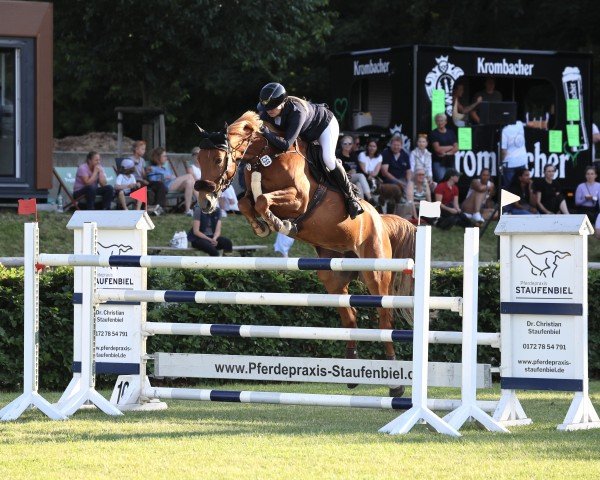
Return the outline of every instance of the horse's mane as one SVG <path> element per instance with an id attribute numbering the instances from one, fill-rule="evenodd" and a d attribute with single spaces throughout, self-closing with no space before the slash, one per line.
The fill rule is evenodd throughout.
<path id="1" fill-rule="evenodd" d="M 257 113 L 253 111 L 246 111 L 243 115 L 230 125 L 228 127 L 227 131 L 228 135 L 246 137 L 251 134 L 259 130 L 262 125 L 262 121 Z M 250 131 L 249 133 L 248 128 Z"/>

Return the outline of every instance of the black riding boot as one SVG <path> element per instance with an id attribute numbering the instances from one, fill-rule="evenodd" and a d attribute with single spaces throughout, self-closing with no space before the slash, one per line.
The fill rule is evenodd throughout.
<path id="1" fill-rule="evenodd" d="M 330 177 L 340 189 L 346 200 L 346 205 L 348 213 L 351 219 L 353 219 L 364 212 L 353 186 L 348 177 L 340 161 L 336 161 L 336 168 L 330 172 Z"/>

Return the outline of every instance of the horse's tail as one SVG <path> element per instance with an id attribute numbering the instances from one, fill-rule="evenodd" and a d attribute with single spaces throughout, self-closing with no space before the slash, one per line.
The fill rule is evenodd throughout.
<path id="1" fill-rule="evenodd" d="M 406 219 L 395 215 L 382 215 L 383 223 L 390 240 L 392 251 L 392 258 L 410 258 L 414 260 L 415 256 L 416 227 Z M 413 292 L 413 279 L 412 274 L 398 272 L 393 275 L 390 291 L 390 295 L 410 296 Z M 395 321 L 404 320 L 411 325 L 413 324 L 413 316 L 412 309 L 399 309 L 395 311 Z"/>

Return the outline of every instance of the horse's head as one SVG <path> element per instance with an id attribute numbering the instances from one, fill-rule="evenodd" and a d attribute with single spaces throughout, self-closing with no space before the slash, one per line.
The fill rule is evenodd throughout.
<path id="1" fill-rule="evenodd" d="M 231 125 L 218 132 L 209 133 L 199 127 L 201 139 L 199 143 L 200 151 L 198 158 L 201 171 L 201 179 L 195 182 L 194 188 L 199 192 L 199 199 L 202 210 L 210 214 L 216 209 L 219 197 L 224 190 L 228 188 L 236 173 L 239 162 L 243 159 L 250 145 L 259 132 L 259 128 L 262 123 L 255 112 L 247 112 Z"/>

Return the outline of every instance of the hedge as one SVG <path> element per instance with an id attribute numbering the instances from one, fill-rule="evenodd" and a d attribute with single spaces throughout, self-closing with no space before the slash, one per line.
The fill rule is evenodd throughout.
<path id="1" fill-rule="evenodd" d="M 40 279 L 40 387 L 58 391 L 65 388 L 71 376 L 73 321 L 72 293 L 73 289 L 72 268 L 57 268 L 44 270 Z M 180 304 L 148 304 L 148 321 L 206 323 L 223 323 L 328 327 L 340 327 L 336 309 L 327 308 Z M 300 293 L 326 293 L 313 272 L 235 271 L 209 271 L 156 269 L 149 271 L 148 289 L 237 291 Z M 282 356 L 342 357 L 345 350 L 344 342 L 180 336 L 155 336 L 148 340 L 148 352 L 189 352 Z M 23 270 L 0 267 L 0 389 L 14 391 L 22 388 L 23 329 Z M 488 266 L 479 270 L 479 330 L 487 332 L 499 331 L 499 267 Z M 600 291 L 600 271 L 589 271 L 589 375 L 597 377 L 600 371 L 600 297 L 591 293 Z M 462 268 L 432 271 L 431 294 L 435 296 L 460 296 L 462 288 Z M 460 317 L 453 312 L 437 311 L 432 313 L 431 330 L 461 330 Z M 460 362 L 460 345 L 430 345 L 430 360 Z M 358 351 L 362 358 L 384 359 L 383 347 L 380 343 L 361 342 Z M 377 328 L 376 309 L 359 309 L 359 326 L 363 328 Z M 488 347 L 478 347 L 478 362 L 499 365 L 499 351 Z M 410 359 L 411 344 L 398 344 L 396 348 L 398 358 Z M 367 293 L 361 283 L 352 282 L 351 293 Z M 99 376 L 100 385 L 112 385 L 114 376 Z M 411 328 L 405 324 L 396 328 Z"/>

